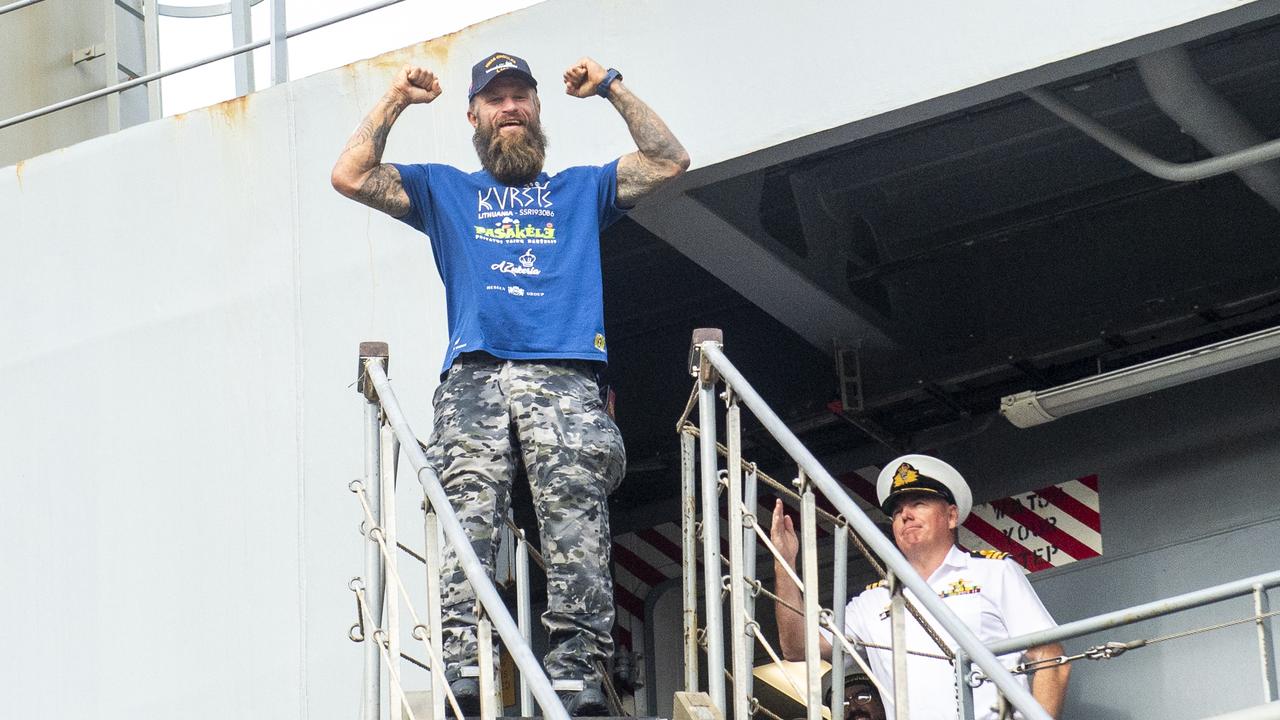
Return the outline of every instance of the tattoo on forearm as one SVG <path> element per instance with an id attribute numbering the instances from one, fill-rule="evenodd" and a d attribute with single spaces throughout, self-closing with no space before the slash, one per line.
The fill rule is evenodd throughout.
<path id="1" fill-rule="evenodd" d="M 403 108 L 390 97 L 384 97 L 383 104 L 368 115 L 352 135 L 343 151 L 339 162 L 347 165 L 353 174 L 364 175 L 364 180 L 352 197 L 359 202 L 397 217 L 402 216 L 410 210 L 410 202 L 405 192 L 398 172 L 394 167 L 382 164 L 381 159 L 391 129 Z"/>
<path id="2" fill-rule="evenodd" d="M 396 217 L 404 216 L 410 209 L 410 204 L 398 172 L 395 168 L 389 165 L 379 165 L 370 172 L 365 181 L 356 193 L 355 200 Z"/>
<path id="3" fill-rule="evenodd" d="M 676 162 L 684 152 L 683 148 L 661 119 L 645 104 L 637 100 L 624 107 L 623 115 L 637 145 L 641 152 L 650 157 Z"/>
<path id="4" fill-rule="evenodd" d="M 672 165 L 682 169 L 687 166 L 688 158 L 686 151 L 661 118 L 633 94 L 627 92 L 615 95 L 615 106 L 623 117 L 640 153 L 635 162 L 629 162 L 619 166 L 618 201 L 625 206 L 633 205 L 664 182 L 672 178 Z"/>

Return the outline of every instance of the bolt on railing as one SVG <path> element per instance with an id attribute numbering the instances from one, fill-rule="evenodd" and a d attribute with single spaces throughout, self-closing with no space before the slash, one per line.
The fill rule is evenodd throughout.
<path id="1" fill-rule="evenodd" d="M 805 688 L 798 687 L 787 673 L 783 675 L 806 706 L 808 720 L 816 720 L 822 712 L 818 657 L 818 628 L 832 636 L 832 699 L 842 698 L 845 654 L 858 664 L 883 696 L 895 695 L 898 717 L 907 717 L 905 656 L 921 655 L 953 663 L 959 718 L 974 719 L 973 689 L 986 681 L 998 686 L 1002 717 L 1016 709 L 1026 718 L 1050 717 L 1013 676 L 1083 659 L 1109 660 L 1135 648 L 1246 623 L 1256 624 L 1263 683 L 1263 705 L 1244 711 L 1251 720 L 1280 717 L 1270 619 L 1280 613 L 1271 611 L 1266 589 L 1280 585 L 1280 572 L 1264 574 L 1066 624 L 984 646 L 939 599 L 861 509 L 805 449 L 724 356 L 719 330 L 696 330 L 688 367 L 697 381 L 676 428 L 681 437 L 683 491 L 685 691 L 699 691 L 697 664 L 700 648 L 709 663 L 708 685 L 713 702 L 723 710 L 732 707 L 737 719 L 765 710 L 751 694 L 751 649 L 757 641 L 775 663 L 782 661 L 754 620 L 754 597 L 763 592 L 783 610 L 805 616 Z M 1239 619 L 1158 637 L 1096 645 L 1076 654 L 1027 661 L 1006 669 L 995 657 L 1237 597 L 1252 596 L 1254 613 Z M 844 636 L 847 541 L 851 540 L 891 589 L 892 646 L 883 647 Z M 801 574 L 797 575 L 756 520 L 756 481 L 762 481 L 801 507 Z M 798 466 L 795 493 L 741 458 L 740 402 L 746 405 Z M 789 581 L 801 588 L 802 607 L 796 607 L 764 589 L 753 571 L 757 539 L 773 556 Z M 819 608 L 817 588 L 817 527 L 819 519 L 833 527 L 834 569 L 832 609 Z M 889 691 L 859 655 L 867 647 L 893 652 L 896 683 Z M 939 654 L 906 649 L 902 628 L 910 613 L 938 646 Z M 698 628 L 695 543 L 702 535 L 706 628 Z M 720 607 L 728 597 L 732 671 L 714 672 L 724 665 Z M 716 442 L 715 387 L 723 381 L 727 445 Z M 720 556 L 719 494 L 727 494 L 728 558 Z M 953 639 L 946 643 L 905 596 L 908 588 Z M 821 491 L 840 514 L 836 517 L 815 507 L 815 489 Z M 733 682 L 731 705 L 724 703 L 724 674 Z M 697 403 L 700 426 L 687 421 Z M 727 468 L 717 467 L 722 456 Z"/>

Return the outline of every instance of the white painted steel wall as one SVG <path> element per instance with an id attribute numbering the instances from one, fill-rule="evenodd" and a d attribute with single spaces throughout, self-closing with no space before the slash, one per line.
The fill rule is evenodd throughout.
<path id="1" fill-rule="evenodd" d="M 525 55 L 541 77 L 554 167 L 606 159 L 629 149 L 625 129 L 606 104 L 557 94 L 559 71 L 584 52 L 625 71 L 629 84 L 665 116 L 703 167 L 795 139 L 821 147 L 824 131 L 903 105 L 1245 4 L 1234 0 L 1171 0 L 1141 5 L 1093 0 L 1057 12 L 1011 0 L 974 5 L 933 0 L 911 4 L 796 2 L 765 4 L 556 0 L 434 41 L 224 104 L 97 139 L 0 171 L 0 481 L 0 575 L 8 581 L 0 600 L 0 708 L 7 717 L 127 719 L 172 713 L 194 718 L 348 717 L 357 711 L 359 649 L 344 638 L 355 612 L 346 581 L 361 570 L 358 512 L 345 484 L 361 472 L 360 400 L 352 388 L 358 341 L 378 338 L 392 344 L 391 373 L 413 424 L 424 434 L 430 423 L 429 399 L 445 338 L 442 296 L 423 237 L 340 198 L 328 186 L 328 169 L 349 132 L 404 60 L 442 69 L 446 94 L 437 104 L 408 111 L 389 141 L 388 159 L 431 159 L 473 166 L 463 106 L 470 62 L 498 47 Z"/>

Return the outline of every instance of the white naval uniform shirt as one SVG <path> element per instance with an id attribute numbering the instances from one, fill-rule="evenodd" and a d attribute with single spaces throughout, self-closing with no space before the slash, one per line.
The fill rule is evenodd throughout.
<path id="1" fill-rule="evenodd" d="M 1057 626 L 1024 576 L 1023 570 L 1011 560 L 974 556 L 953 545 L 941 566 L 926 581 L 984 644 Z M 908 696 L 910 720 L 937 720 L 957 718 L 958 712 L 955 697 L 953 668 L 948 661 L 908 654 Z M 889 647 L 892 641 L 889 616 L 890 594 L 882 584 L 877 584 L 851 600 L 846 607 L 846 633 L 864 642 Z M 892 653 L 888 650 L 867 648 L 870 669 L 892 694 Z M 941 655 L 938 647 L 909 613 L 906 617 L 907 649 Z M 975 719 L 994 720 L 998 715 L 991 709 L 997 702 L 995 686 L 989 680 L 974 690 Z M 906 595 L 941 637 L 953 648 L 957 645 L 909 590 L 905 590 Z M 1015 665 L 1021 654 L 1015 653 L 998 658 L 1007 668 Z M 888 718 L 895 718 L 893 697 L 882 697 Z M 1016 676 L 1023 684 L 1027 685 L 1025 676 Z"/>

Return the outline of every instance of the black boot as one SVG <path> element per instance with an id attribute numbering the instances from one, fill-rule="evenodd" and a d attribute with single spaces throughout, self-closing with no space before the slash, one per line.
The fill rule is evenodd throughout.
<path id="1" fill-rule="evenodd" d="M 560 691 L 559 695 L 569 715 L 575 717 L 605 717 L 611 714 L 605 695 L 597 685 L 587 684 L 582 691 Z"/>
<path id="2" fill-rule="evenodd" d="M 470 717 L 480 715 L 481 702 L 479 681 L 475 678 L 461 677 L 450 682 L 449 687 L 456 700 L 463 715 Z"/>

